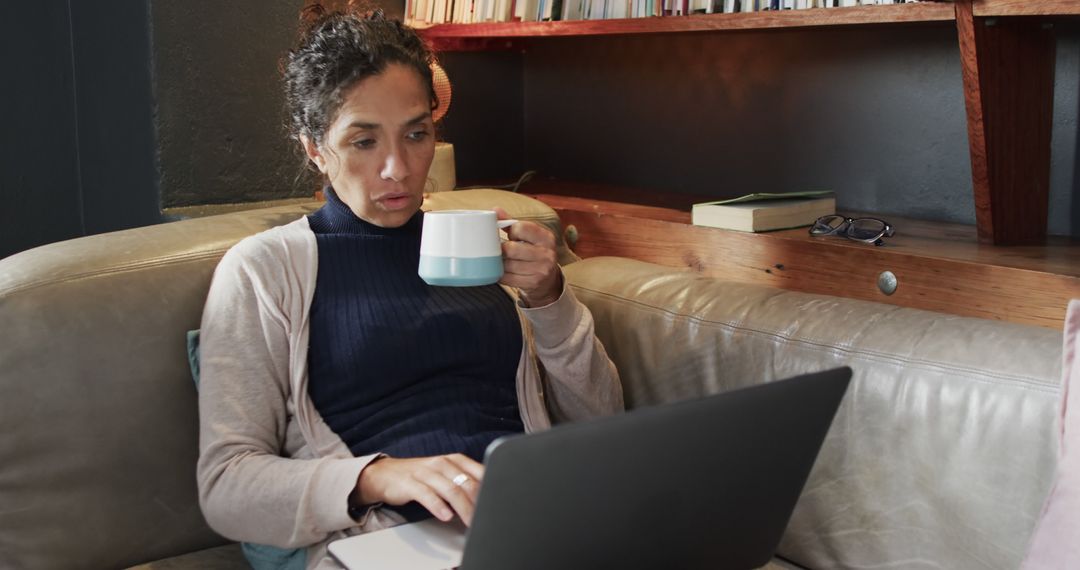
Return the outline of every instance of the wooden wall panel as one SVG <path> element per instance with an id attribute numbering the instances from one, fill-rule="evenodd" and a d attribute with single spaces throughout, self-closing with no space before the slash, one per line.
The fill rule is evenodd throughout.
<path id="1" fill-rule="evenodd" d="M 980 240 L 998 245 L 1038 243 L 1045 239 L 1047 228 L 1053 100 L 1055 40 L 1052 27 L 1039 19 L 1021 18 L 983 18 L 974 16 L 972 0 L 957 0 L 956 12 L 967 113 L 976 217 Z"/>

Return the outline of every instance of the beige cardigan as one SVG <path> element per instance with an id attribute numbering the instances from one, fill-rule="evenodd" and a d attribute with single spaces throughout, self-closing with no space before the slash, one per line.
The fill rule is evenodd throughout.
<path id="1" fill-rule="evenodd" d="M 307 350 L 309 339 L 309 311 L 316 281 L 318 256 L 315 236 L 305 218 L 249 237 L 229 250 L 216 269 L 201 323 L 200 452 L 197 471 L 201 508 L 211 527 L 230 539 L 286 547 L 307 547 L 308 568 L 334 565 L 324 550 L 329 540 L 394 525 L 401 520 L 383 510 L 372 510 L 359 524 L 347 514 L 347 498 L 363 468 L 376 456 L 354 457 L 340 438 L 323 422 L 307 392 Z M 622 392 L 615 369 L 593 332 L 593 318 L 565 286 L 560 299 L 544 308 L 519 308 L 525 341 L 517 373 L 517 395 L 526 431 L 545 429 L 552 423 L 615 413 L 623 408 Z"/>

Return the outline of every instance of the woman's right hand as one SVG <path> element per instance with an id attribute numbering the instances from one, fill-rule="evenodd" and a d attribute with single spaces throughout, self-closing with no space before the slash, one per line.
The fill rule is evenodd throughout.
<path id="1" fill-rule="evenodd" d="M 450 521 L 456 513 L 466 525 L 470 525 L 484 471 L 483 465 L 462 454 L 449 454 L 438 456 L 415 458 L 401 458 L 383 457 L 372 462 L 362 470 L 357 482 L 357 493 L 361 503 L 366 505 L 380 503 L 397 506 L 416 500 L 436 517 L 445 522 Z"/>

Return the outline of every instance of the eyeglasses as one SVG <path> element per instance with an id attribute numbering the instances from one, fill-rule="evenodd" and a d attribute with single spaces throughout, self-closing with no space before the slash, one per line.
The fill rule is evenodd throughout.
<path id="1" fill-rule="evenodd" d="M 892 226 L 883 220 L 875 218 L 851 218 L 838 215 L 827 215 L 817 219 L 809 230 L 810 236 L 822 236 L 839 235 L 855 241 L 873 244 L 877 246 L 883 245 L 883 237 L 891 237 L 895 234 Z"/>

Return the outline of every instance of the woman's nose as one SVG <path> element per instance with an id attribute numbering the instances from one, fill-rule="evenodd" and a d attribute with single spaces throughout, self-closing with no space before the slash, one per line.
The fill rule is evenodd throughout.
<path id="1" fill-rule="evenodd" d="M 384 179 L 399 182 L 405 179 L 408 175 L 408 169 L 403 150 L 399 145 L 390 149 L 390 152 L 386 155 L 380 176 Z"/>

